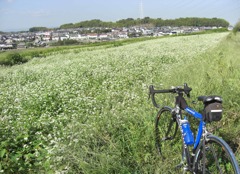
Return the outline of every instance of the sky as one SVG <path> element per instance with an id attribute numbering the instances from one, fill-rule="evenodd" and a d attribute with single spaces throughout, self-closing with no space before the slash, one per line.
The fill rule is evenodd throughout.
<path id="1" fill-rule="evenodd" d="M 222 18 L 228 21 L 231 25 L 235 25 L 240 19 L 240 0 L 0 0 L 0 31 L 28 31 L 29 28 L 38 26 L 51 28 L 54 27 L 60 27 L 60 25 L 70 23 L 75 23 L 87 20 L 98 19 L 105 21 L 110 21 L 115 22 L 121 19 L 132 18 L 136 19 L 143 17 L 170 19 L 174 19 L 182 17 L 191 17 Z"/>

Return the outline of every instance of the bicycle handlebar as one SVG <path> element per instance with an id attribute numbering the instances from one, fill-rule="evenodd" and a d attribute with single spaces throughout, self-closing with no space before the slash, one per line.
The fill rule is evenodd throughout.
<path id="1" fill-rule="evenodd" d="M 156 103 L 155 97 L 154 97 L 156 93 L 173 93 L 182 94 L 184 93 L 188 96 L 186 97 L 190 97 L 190 90 L 191 92 L 192 88 L 188 87 L 187 83 L 184 83 L 184 87 L 183 88 L 179 86 L 175 87 L 174 87 L 171 89 L 155 90 L 153 85 L 150 85 L 149 88 L 149 99 L 151 95 L 151 98 L 152 102 L 155 107 L 157 108 L 161 107 Z"/>

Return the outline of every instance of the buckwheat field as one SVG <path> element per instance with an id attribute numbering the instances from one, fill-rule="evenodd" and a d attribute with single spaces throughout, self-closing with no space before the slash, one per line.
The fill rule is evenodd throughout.
<path id="1" fill-rule="evenodd" d="M 35 58 L 27 63 L 10 67 L 0 67 L 0 172 L 5 173 L 85 173 L 97 174 L 116 173 L 156 173 L 163 171 L 165 167 L 155 149 L 154 128 L 154 119 L 157 112 L 148 98 L 148 86 L 153 84 L 162 88 L 168 88 L 172 85 L 181 85 L 186 82 L 193 88 L 191 100 L 195 100 L 198 95 L 218 94 L 222 96 L 224 100 L 224 117 L 220 124 L 226 125 L 216 133 L 232 142 L 232 147 L 237 147 L 235 153 L 239 161 L 239 146 L 240 142 L 239 131 L 239 107 L 240 99 L 236 97 L 240 82 L 239 52 L 240 38 L 228 33 L 215 33 L 199 35 L 171 37 L 139 42 L 116 47 L 94 47 L 90 49 L 75 49 L 56 52 L 44 58 Z M 158 101 L 163 105 L 169 102 L 173 105 L 173 96 L 166 99 L 163 95 Z M 202 108 L 200 103 L 191 107 Z"/>

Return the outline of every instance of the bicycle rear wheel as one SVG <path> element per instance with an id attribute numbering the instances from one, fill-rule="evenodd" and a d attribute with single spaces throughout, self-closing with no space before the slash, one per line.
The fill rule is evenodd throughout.
<path id="1" fill-rule="evenodd" d="M 204 147 L 203 143 L 200 144 L 196 151 L 194 163 L 195 171 L 197 174 L 204 173 L 204 167 L 205 169 L 205 173 L 208 174 L 240 174 L 240 171 L 239 166 L 235 157 L 234 154 L 229 146 L 225 141 L 218 137 L 212 135 L 208 135 L 207 138 L 205 145 L 205 155 L 204 154 L 203 147 Z"/>
<path id="2" fill-rule="evenodd" d="M 155 125 L 156 146 L 157 149 L 159 154 L 164 162 L 165 167 L 169 166 L 172 169 L 180 163 L 182 154 L 182 146 L 181 139 L 177 134 L 178 125 L 174 114 L 172 114 L 172 109 L 169 107 L 163 107 L 158 113 L 156 118 Z"/>

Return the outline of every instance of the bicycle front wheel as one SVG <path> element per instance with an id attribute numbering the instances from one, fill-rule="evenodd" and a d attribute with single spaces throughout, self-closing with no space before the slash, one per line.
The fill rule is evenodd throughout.
<path id="1" fill-rule="evenodd" d="M 208 135 L 205 144 L 205 148 L 203 148 L 204 147 L 203 143 L 200 144 L 196 151 L 194 163 L 195 168 L 195 172 L 201 174 L 199 173 L 214 174 L 240 174 L 240 171 L 238 163 L 234 155 L 234 154 L 228 144 L 222 139 L 218 137 L 212 135 Z"/>
<path id="2" fill-rule="evenodd" d="M 177 137 L 177 133 L 178 125 L 174 114 L 172 114 L 172 109 L 169 107 L 163 107 L 158 113 L 156 118 L 155 125 L 156 146 L 156 147 L 164 162 L 165 167 L 169 166 L 169 167 L 173 168 L 178 165 L 181 160 L 182 151 L 182 147 L 181 138 Z"/>

